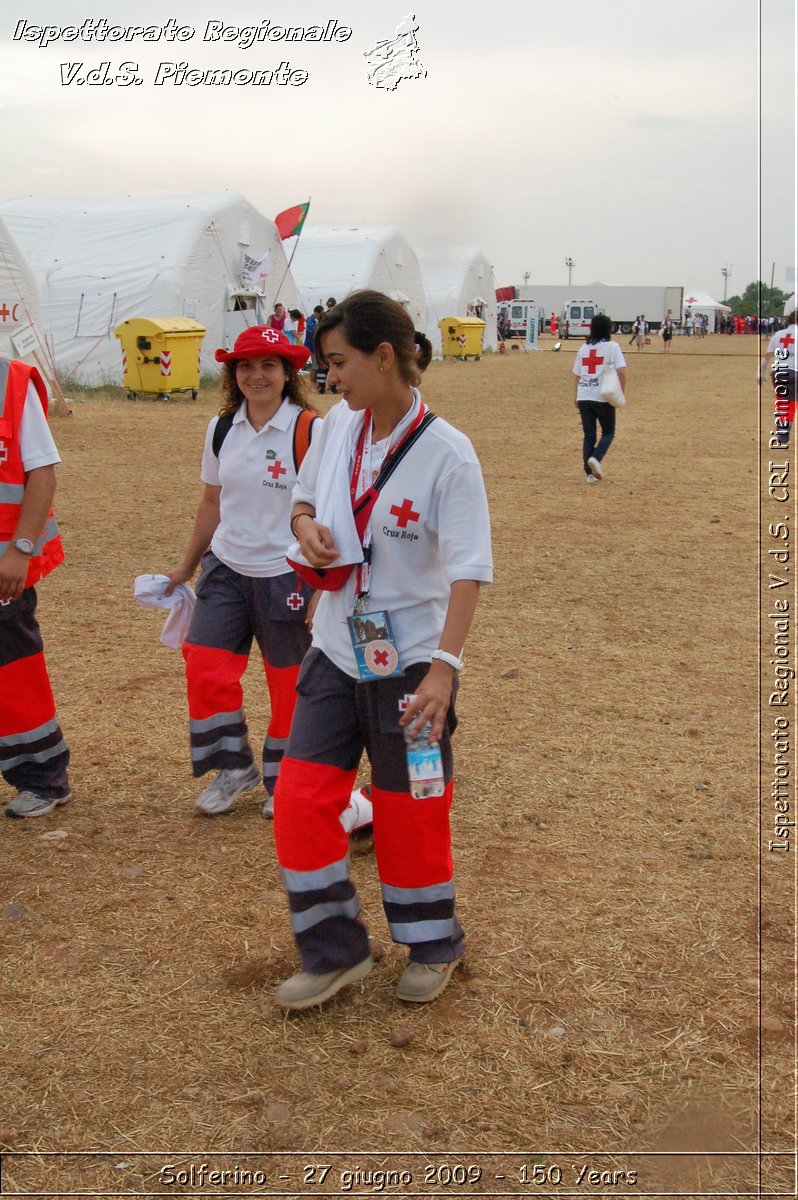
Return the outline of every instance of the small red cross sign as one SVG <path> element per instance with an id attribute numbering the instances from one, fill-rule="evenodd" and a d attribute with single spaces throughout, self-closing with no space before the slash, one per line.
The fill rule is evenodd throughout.
<path id="1" fill-rule="evenodd" d="M 283 475 L 287 473 L 286 468 L 284 468 L 279 460 L 277 460 L 268 467 L 267 470 L 276 481 Z"/>
<path id="2" fill-rule="evenodd" d="M 376 650 L 373 654 L 373 661 L 376 666 L 382 666 L 384 667 L 388 665 L 389 659 L 388 652 L 385 650 Z"/>
<path id="3" fill-rule="evenodd" d="M 8 458 L 8 451 L 5 443 L 0 441 L 0 465 L 6 462 Z"/>
<path id="4" fill-rule="evenodd" d="M 3 302 L 0 308 L 0 317 L 4 323 L 11 314 L 11 310 L 8 309 L 7 305 Z"/>
<path id="5" fill-rule="evenodd" d="M 267 328 L 262 331 L 261 336 L 270 343 L 275 343 L 279 341 L 281 337 L 280 331 L 272 328 Z"/>
<path id="6" fill-rule="evenodd" d="M 413 694 L 406 694 L 399 700 L 398 704 L 399 710 L 404 713 L 409 706 L 413 698 Z"/>
<path id="7" fill-rule="evenodd" d="M 595 374 L 597 366 L 604 362 L 604 357 L 596 354 L 595 347 L 591 347 L 590 354 L 583 359 L 583 365 L 586 367 L 589 374 Z"/>
<path id="8" fill-rule="evenodd" d="M 795 340 L 790 333 L 779 339 L 779 343 L 787 349 L 789 349 L 789 346 L 794 343 Z"/>
<path id="9" fill-rule="evenodd" d="M 287 597 L 287 603 L 290 608 L 295 611 L 304 606 L 304 597 L 298 593 L 293 593 Z"/>
<path id="10" fill-rule="evenodd" d="M 403 529 L 407 527 L 409 521 L 418 521 L 420 518 L 420 513 L 414 512 L 412 502 L 408 499 L 403 499 L 401 506 L 394 505 L 390 509 L 390 514 L 396 516 L 398 527 Z"/>

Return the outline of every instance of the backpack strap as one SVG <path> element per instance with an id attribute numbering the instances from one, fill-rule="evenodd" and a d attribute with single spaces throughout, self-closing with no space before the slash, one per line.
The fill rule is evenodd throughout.
<path id="1" fill-rule="evenodd" d="M 218 460 L 222 445 L 232 426 L 233 420 L 233 414 L 225 414 L 218 419 L 212 438 L 212 449 Z"/>
<path id="2" fill-rule="evenodd" d="M 297 473 L 307 453 L 312 439 L 314 423 L 318 415 L 311 410 L 301 409 L 295 423 L 293 441 L 293 454 L 294 468 Z"/>

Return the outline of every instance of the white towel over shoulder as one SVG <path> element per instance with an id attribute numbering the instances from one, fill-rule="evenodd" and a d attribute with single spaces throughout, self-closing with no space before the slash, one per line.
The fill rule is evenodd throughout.
<path id="1" fill-rule="evenodd" d="M 169 576 L 146 574 L 137 577 L 134 582 L 134 599 L 141 607 L 156 608 L 165 608 L 170 610 L 160 635 L 160 642 L 171 648 L 179 649 L 188 631 L 196 601 L 195 593 L 192 586 L 180 583 L 168 597 L 165 592 L 170 582 Z"/>

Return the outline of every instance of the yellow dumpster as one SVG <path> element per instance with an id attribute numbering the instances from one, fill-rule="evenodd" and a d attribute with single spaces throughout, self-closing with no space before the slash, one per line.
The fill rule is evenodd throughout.
<path id="1" fill-rule="evenodd" d="M 443 356 L 464 359 L 472 357 L 478 360 L 482 352 L 482 344 L 486 323 L 481 319 L 470 317 L 447 317 L 437 322 L 441 331 Z"/>
<path id="2" fill-rule="evenodd" d="M 171 317 L 167 318 L 133 318 L 125 321 L 116 327 L 115 334 L 122 344 L 124 383 L 129 398 L 133 399 L 139 393 L 154 394 L 164 399 L 179 391 L 191 391 L 193 399 L 197 396 L 200 374 L 200 349 L 206 330 L 202 325 L 188 318 Z"/>

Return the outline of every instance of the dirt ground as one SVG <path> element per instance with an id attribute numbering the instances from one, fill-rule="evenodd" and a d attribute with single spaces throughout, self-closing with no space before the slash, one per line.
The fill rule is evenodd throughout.
<path id="1" fill-rule="evenodd" d="M 197 401 L 128 402 L 121 391 L 79 400 L 53 426 L 62 456 L 57 507 L 68 563 L 40 586 L 40 616 L 62 725 L 72 750 L 73 802 L 46 820 L 2 823 L 0 1053 L 3 1192 L 210 1194 L 163 1177 L 164 1164 L 260 1162 L 272 1182 L 259 1195 L 334 1194 L 342 1171 L 378 1162 L 413 1174 L 387 1194 L 722 1194 L 784 1184 L 789 1159 L 762 1161 L 743 1152 L 793 1146 L 791 1089 L 791 920 L 771 921 L 765 988 L 759 975 L 760 878 L 757 794 L 757 642 L 758 424 L 755 385 L 756 339 L 715 337 L 629 353 L 628 399 L 600 486 L 584 486 L 571 369 L 575 344 L 484 357 L 480 362 L 433 363 L 425 378 L 424 398 L 472 439 L 482 462 L 492 511 L 496 582 L 484 592 L 466 653 L 455 745 L 457 784 L 453 821 L 459 911 L 468 936 L 467 962 L 439 1002 L 412 1012 L 392 997 L 404 953 L 388 939 L 368 845 L 353 856 L 353 872 L 381 961 L 371 976 L 319 1011 L 283 1016 L 272 993 L 296 962 L 272 840 L 255 793 L 215 821 L 194 818 L 181 655 L 158 643 L 162 617 L 132 603 L 133 577 L 177 565 L 191 529 L 204 430 L 219 398 L 204 390 Z M 261 738 L 268 710 L 260 669 L 253 660 L 245 684 L 252 739 Z M 481 1163 L 485 1174 L 448 1189 L 428 1165 Z M 619 1165 L 618 1180 L 576 1178 Z M 760 1017 L 768 1035 L 765 1069 L 757 1046 Z"/>

